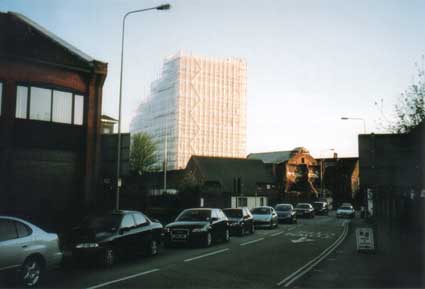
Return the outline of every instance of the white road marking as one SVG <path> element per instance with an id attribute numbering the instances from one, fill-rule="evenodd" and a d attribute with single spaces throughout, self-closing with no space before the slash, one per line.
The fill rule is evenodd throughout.
<path id="1" fill-rule="evenodd" d="M 348 233 L 348 226 L 345 226 L 343 231 L 342 233 L 335 242 L 322 252 L 316 257 L 294 272 L 281 281 L 276 284 L 278 286 L 284 285 L 284 287 L 287 287 L 297 280 L 312 269 L 337 248 L 344 240 Z"/>
<path id="2" fill-rule="evenodd" d="M 257 239 L 250 241 L 240 244 L 240 246 L 243 246 L 258 242 L 264 240 L 264 238 L 260 238 L 258 239 Z"/>
<path id="3" fill-rule="evenodd" d="M 159 269 L 154 269 L 147 271 L 132 275 L 118 279 L 103 283 L 86 288 L 87 289 L 94 289 L 110 285 L 116 283 L 124 281 L 130 279 L 145 275 L 155 272 L 159 271 Z"/>
<path id="4" fill-rule="evenodd" d="M 224 248 L 226 249 L 223 249 L 216 251 L 205 254 L 195 257 L 183 260 L 185 261 L 183 262 L 189 262 L 202 258 L 214 255 L 230 250 L 229 248 Z"/>
<path id="5" fill-rule="evenodd" d="M 277 236 L 281 234 L 285 233 L 285 231 L 283 231 L 276 233 L 270 235 L 273 237 Z"/>

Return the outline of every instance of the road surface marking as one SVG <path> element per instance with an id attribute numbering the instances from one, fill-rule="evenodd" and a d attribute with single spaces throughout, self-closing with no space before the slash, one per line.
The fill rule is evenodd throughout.
<path id="1" fill-rule="evenodd" d="M 344 240 L 347 235 L 348 231 L 348 226 L 345 226 L 342 233 L 341 234 L 333 244 L 323 251 L 316 257 L 294 272 L 281 281 L 276 284 L 278 286 L 284 285 L 284 287 L 286 287 L 290 286 L 290 285 L 312 269 L 325 258 L 337 248 Z"/>
<path id="2" fill-rule="evenodd" d="M 155 272 L 159 271 L 159 269 L 153 269 L 148 271 L 147 271 L 132 275 L 118 279 L 103 283 L 93 286 L 86 288 L 87 289 L 94 289 L 110 285 L 116 283 L 124 281 L 130 279 L 145 275 Z"/>
<path id="3" fill-rule="evenodd" d="M 243 246 L 258 242 L 264 240 L 264 238 L 260 238 L 258 239 L 257 239 L 250 241 L 240 244 L 240 246 Z"/>
<path id="4" fill-rule="evenodd" d="M 281 234 L 285 233 L 285 231 L 283 231 L 276 233 L 270 235 L 273 237 L 277 236 Z"/>
<path id="5" fill-rule="evenodd" d="M 309 239 L 305 236 L 301 237 L 300 238 L 295 240 L 291 240 L 292 243 L 297 243 L 310 242 L 314 242 L 314 240 L 313 239 Z"/>
<path id="6" fill-rule="evenodd" d="M 195 257 L 183 260 L 185 261 L 183 262 L 189 262 L 202 258 L 214 255 L 230 250 L 229 248 L 224 248 L 226 249 L 223 249 L 216 251 L 205 254 Z"/>

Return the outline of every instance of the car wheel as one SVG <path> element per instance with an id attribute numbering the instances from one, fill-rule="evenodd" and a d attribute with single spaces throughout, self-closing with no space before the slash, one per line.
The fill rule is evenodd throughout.
<path id="1" fill-rule="evenodd" d="M 230 232 L 228 228 L 225 230 L 224 238 L 224 242 L 226 242 L 230 241 Z M 244 229 L 242 228 L 241 230 L 243 231 Z"/>
<path id="2" fill-rule="evenodd" d="M 250 233 L 253 234 L 255 233 L 255 226 L 256 225 L 252 224 L 250 229 Z"/>
<path id="3" fill-rule="evenodd" d="M 159 252 L 159 248 L 157 240 L 153 239 L 152 239 L 149 244 L 148 255 L 150 256 L 154 256 L 158 254 Z"/>
<path id="4" fill-rule="evenodd" d="M 33 257 L 31 257 L 26 259 L 22 266 L 20 273 L 20 283 L 25 287 L 31 287 L 35 286 L 40 282 L 42 275 L 44 267 L 44 263 L 41 258 Z"/>
<path id="5" fill-rule="evenodd" d="M 208 247 L 211 246 L 212 242 L 212 237 L 211 232 L 207 232 L 206 236 L 205 234 L 204 247 Z"/>
<path id="6" fill-rule="evenodd" d="M 111 247 L 107 248 L 106 248 L 102 256 L 102 264 L 106 267 L 111 267 L 115 264 L 116 260 L 116 255 L 115 250 Z"/>

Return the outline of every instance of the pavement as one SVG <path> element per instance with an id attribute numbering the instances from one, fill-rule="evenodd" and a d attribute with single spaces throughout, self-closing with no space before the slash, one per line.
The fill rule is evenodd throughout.
<path id="1" fill-rule="evenodd" d="M 373 223 L 368 223 L 363 219 L 357 218 L 353 219 L 350 225 L 350 231 L 345 240 L 337 249 L 311 271 L 302 278 L 291 284 L 291 288 L 425 288 L 425 254 L 424 231 L 401 226 L 399 224 L 380 221 Z M 374 232 L 376 250 L 370 253 L 358 252 L 356 242 L 356 228 L 365 227 L 373 228 Z"/>

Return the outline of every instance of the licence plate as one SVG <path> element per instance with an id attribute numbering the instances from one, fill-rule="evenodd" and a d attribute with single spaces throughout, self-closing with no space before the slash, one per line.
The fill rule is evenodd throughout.
<path id="1" fill-rule="evenodd" d="M 173 239 L 186 239 L 187 237 L 187 235 L 183 234 L 174 234 L 172 235 Z"/>

